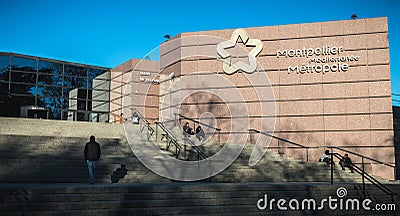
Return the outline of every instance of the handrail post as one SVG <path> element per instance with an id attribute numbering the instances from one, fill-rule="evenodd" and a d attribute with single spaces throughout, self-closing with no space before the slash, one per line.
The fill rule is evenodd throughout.
<path id="1" fill-rule="evenodd" d="M 157 143 L 158 133 L 158 124 L 156 121 L 156 133 L 155 140 Z"/>
<path id="2" fill-rule="evenodd" d="M 139 117 L 139 126 L 140 132 L 144 131 L 142 129 L 142 121 Z"/>
<path id="3" fill-rule="evenodd" d="M 363 192 L 363 196 L 365 200 L 366 189 L 365 188 L 365 170 L 364 161 L 364 157 L 362 157 L 362 180 Z"/>
<path id="4" fill-rule="evenodd" d="M 249 130 L 249 132 L 250 138 L 249 136 L 250 142 L 250 146 L 252 143 L 252 137 L 253 131 L 251 130 Z"/>
<path id="5" fill-rule="evenodd" d="M 187 160 L 186 153 L 186 146 L 187 142 L 186 144 L 186 139 L 184 139 L 184 160 Z"/>
<path id="6" fill-rule="evenodd" d="M 220 136 L 221 134 L 220 130 L 218 130 L 218 144 L 222 143 L 221 142 Z"/>
<path id="7" fill-rule="evenodd" d="M 278 142 L 278 154 L 281 155 L 281 143 L 279 139 Z"/>
<path id="8" fill-rule="evenodd" d="M 147 139 L 149 142 L 151 137 L 149 128 L 147 127 L 149 127 L 146 123 L 147 128 L 146 126 L 147 134 Z"/>
<path id="9" fill-rule="evenodd" d="M 308 148 L 307 146 L 306 149 L 306 162 L 310 161 L 309 160 L 309 156 L 307 155 L 309 155 Z"/>
<path id="10" fill-rule="evenodd" d="M 334 155 L 333 150 L 331 147 L 331 164 L 330 162 L 331 174 L 330 172 L 331 176 L 331 185 L 333 185 L 333 153 Z"/>
<path id="11" fill-rule="evenodd" d="M 179 150 L 177 146 L 175 144 L 175 150 L 176 154 L 175 152 L 176 156 L 176 159 L 179 159 Z"/>
<path id="12" fill-rule="evenodd" d="M 174 119 L 175 117 L 174 122 L 174 126 L 177 126 L 177 115 L 179 114 L 175 113 L 174 114 Z"/>

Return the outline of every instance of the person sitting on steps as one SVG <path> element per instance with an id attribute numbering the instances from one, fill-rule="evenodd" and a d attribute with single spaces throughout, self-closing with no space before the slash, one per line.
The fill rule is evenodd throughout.
<path id="1" fill-rule="evenodd" d="M 193 129 L 190 127 L 188 122 L 187 121 L 183 127 L 183 135 L 186 137 L 190 137 L 190 135 L 193 135 Z"/>
<path id="2" fill-rule="evenodd" d="M 343 171 L 344 169 L 345 171 L 345 167 L 348 167 L 351 171 L 351 173 L 354 173 L 353 164 L 351 160 L 348 155 L 349 154 L 345 154 L 342 159 L 341 159 L 339 163 Z"/>
<path id="3" fill-rule="evenodd" d="M 322 156 L 320 157 L 319 162 L 326 162 L 328 166 L 329 165 L 332 163 L 334 167 L 335 166 L 334 162 L 331 160 L 329 150 L 326 150 Z"/>
<path id="4" fill-rule="evenodd" d="M 200 125 L 196 128 L 195 134 L 196 132 L 196 137 L 199 141 L 203 141 L 205 138 L 205 134 L 203 130 Z"/>

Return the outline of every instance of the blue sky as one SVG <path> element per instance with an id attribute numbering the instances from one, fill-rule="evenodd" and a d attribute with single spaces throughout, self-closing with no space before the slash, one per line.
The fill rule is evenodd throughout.
<path id="1" fill-rule="evenodd" d="M 140 58 L 164 41 L 164 34 L 174 35 L 185 32 L 244 27 L 264 26 L 350 19 L 351 14 L 356 13 L 361 18 L 366 18 L 387 16 L 389 20 L 389 37 L 391 61 L 392 91 L 399 95 L 394 97 L 394 104 L 400 105 L 400 0 L 367 0 L 303 1 L 294 0 L 270 1 L 215 1 L 210 0 L 194 1 L 117 1 L 71 0 L 67 1 L 43 0 L 0 0 L 0 9 L 1 31 L 0 50 L 89 64 L 109 67 L 113 67 L 131 58 Z"/>

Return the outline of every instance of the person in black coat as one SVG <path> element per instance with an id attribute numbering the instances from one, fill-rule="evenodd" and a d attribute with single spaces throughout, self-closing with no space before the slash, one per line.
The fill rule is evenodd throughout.
<path id="1" fill-rule="evenodd" d="M 354 172 L 353 169 L 353 164 L 349 156 L 347 155 L 349 154 L 345 154 L 342 159 L 341 159 L 339 163 L 343 171 L 344 169 L 345 171 L 345 167 L 347 167 L 351 170 L 352 174 Z"/>
<path id="2" fill-rule="evenodd" d="M 189 136 L 195 134 L 193 133 L 193 129 L 190 127 L 188 122 L 187 121 L 183 127 L 183 135 L 186 137 L 191 137 Z"/>
<path id="3" fill-rule="evenodd" d="M 204 131 L 201 127 L 200 125 L 196 128 L 195 135 L 196 133 L 196 137 L 199 141 L 203 141 L 205 139 L 205 135 Z"/>
<path id="4" fill-rule="evenodd" d="M 93 136 L 90 136 L 90 142 L 86 143 L 84 151 L 84 157 L 88 167 L 89 173 L 89 180 L 91 184 L 94 184 L 94 172 L 97 161 L 100 159 L 101 153 L 100 145 L 95 140 L 95 136 L 91 135 Z"/>

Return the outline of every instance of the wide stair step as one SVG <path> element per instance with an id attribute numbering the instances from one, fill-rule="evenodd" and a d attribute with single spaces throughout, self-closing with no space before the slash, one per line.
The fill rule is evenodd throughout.
<path id="1" fill-rule="evenodd" d="M 326 202 L 323 210 L 312 210 L 284 211 L 277 209 L 276 202 L 271 209 L 259 210 L 256 203 L 267 195 L 267 201 L 282 199 L 288 200 L 297 199 L 300 203 L 304 199 L 314 199 L 319 206 L 321 199 L 338 198 L 336 191 L 340 187 L 346 188 L 348 194 L 342 199 L 356 199 L 363 200 L 361 186 L 357 183 L 332 185 L 325 183 L 269 183 L 261 182 L 259 183 L 175 183 L 141 184 L 97 184 L 93 185 L 85 184 L 64 184 L 60 185 L 50 184 L 30 184 L 12 185 L 6 184 L 0 185 L 0 215 L 7 215 L 144 215 L 257 215 L 382 215 L 397 215 L 399 211 L 388 211 L 384 212 L 357 210 L 330 210 Z M 398 197 L 392 201 L 390 196 L 385 195 L 371 185 L 367 185 L 369 192 L 366 198 L 370 199 L 375 203 L 393 203 L 397 205 L 400 203 Z M 400 185 L 392 185 L 393 190 L 400 190 Z"/>

